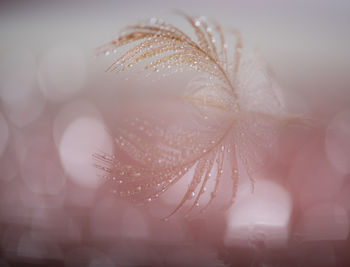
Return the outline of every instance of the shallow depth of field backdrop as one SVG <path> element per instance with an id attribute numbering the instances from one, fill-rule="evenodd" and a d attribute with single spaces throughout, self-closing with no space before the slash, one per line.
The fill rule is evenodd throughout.
<path id="1" fill-rule="evenodd" d="M 350 212 L 350 59 L 350 3 L 346 1 L 178 1 L 9 1 L 0 3 L 0 266 L 9 266 L 109 266 L 350 266 L 349 216 Z M 181 188 L 167 196 L 151 209 L 146 209 L 115 198 L 111 190 L 102 190 L 103 181 L 93 164 L 91 155 L 100 149 L 108 153 L 113 150 L 113 141 L 108 131 L 127 92 L 137 92 L 146 98 L 153 85 L 170 92 L 184 85 L 174 77 L 154 82 L 141 83 L 135 75 L 128 79 L 104 71 L 115 55 L 94 58 L 94 48 L 114 38 L 122 27 L 150 17 L 162 17 L 178 25 L 186 25 L 171 13 L 176 8 L 193 15 L 202 15 L 216 19 L 224 28 L 235 27 L 243 34 L 243 49 L 259 52 L 270 64 L 281 87 L 285 89 L 285 100 L 290 110 L 306 114 L 316 120 L 314 127 L 297 127 L 282 131 L 269 177 L 257 178 L 256 189 L 252 195 L 244 180 L 239 190 L 239 200 L 228 212 L 213 216 L 200 216 L 187 219 L 177 216 L 167 222 L 157 220 L 158 210 L 167 211 L 182 192 Z M 187 24 L 185 31 L 191 32 Z"/>

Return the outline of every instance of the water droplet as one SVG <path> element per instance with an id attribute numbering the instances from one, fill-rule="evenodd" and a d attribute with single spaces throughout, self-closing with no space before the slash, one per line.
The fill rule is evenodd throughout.
<path id="1" fill-rule="evenodd" d="M 199 27 L 201 24 L 200 20 L 196 20 L 195 25 L 197 27 Z"/>
<path id="2" fill-rule="evenodd" d="M 106 56 L 110 55 L 110 51 L 105 51 L 105 56 Z"/>

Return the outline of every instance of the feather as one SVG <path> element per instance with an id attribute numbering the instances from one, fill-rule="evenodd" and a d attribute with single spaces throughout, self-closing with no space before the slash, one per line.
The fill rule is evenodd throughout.
<path id="1" fill-rule="evenodd" d="M 191 212 L 198 205 L 205 191 L 209 177 L 214 176 L 215 181 L 211 190 L 209 200 L 203 205 L 202 210 L 206 209 L 216 197 L 222 179 L 225 175 L 232 177 L 232 195 L 227 206 L 233 205 L 237 190 L 239 174 L 237 167 L 239 159 L 246 169 L 254 189 L 254 167 L 262 165 L 262 153 L 269 150 L 280 122 L 286 120 L 287 116 L 279 117 L 269 113 L 264 113 L 264 109 L 249 110 L 249 87 L 256 88 L 249 81 L 253 79 L 244 68 L 240 71 L 242 42 L 239 32 L 235 30 L 231 31 L 236 38 L 236 43 L 233 47 L 233 62 L 228 62 L 228 52 L 223 30 L 216 22 L 210 23 L 204 18 L 195 18 L 179 12 L 194 30 L 196 41 L 176 27 L 161 20 L 155 19 L 125 28 L 118 38 L 99 48 L 96 54 L 102 54 L 126 45 L 133 45 L 117 59 L 106 71 L 121 72 L 144 62 L 143 70 L 159 71 L 171 68 L 178 69 L 183 67 L 203 74 L 192 80 L 183 96 L 184 102 L 192 104 L 204 120 L 192 123 L 198 128 L 186 127 L 175 121 L 167 124 L 153 119 L 144 114 L 141 103 L 134 114 L 121 114 L 115 136 L 115 154 L 111 156 L 98 153 L 94 155 L 98 167 L 104 171 L 108 179 L 117 184 L 117 189 L 112 191 L 119 195 L 137 202 L 151 201 L 157 198 L 192 170 L 193 176 L 190 183 L 181 200 L 167 218 L 179 211 L 187 201 L 193 201 L 187 213 Z M 225 157 L 230 160 L 230 174 L 223 174 Z M 239 75 L 244 75 L 248 78 L 241 79 Z M 270 101 L 277 100 L 271 96 Z M 175 129 L 168 125 L 176 125 Z M 179 112 L 182 108 L 176 107 Z M 273 95 L 273 91 L 268 92 Z"/>

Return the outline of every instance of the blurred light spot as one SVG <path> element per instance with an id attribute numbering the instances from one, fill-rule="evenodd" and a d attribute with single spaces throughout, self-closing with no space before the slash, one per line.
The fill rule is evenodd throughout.
<path id="1" fill-rule="evenodd" d="M 50 207 L 39 207 L 39 206 L 34 209 L 32 217 L 31 226 L 33 230 L 32 234 L 35 238 L 35 240 L 42 242 L 52 242 L 56 243 L 63 242 L 81 242 L 81 231 L 79 226 L 72 217 L 61 209 L 53 209 Z"/>
<path id="2" fill-rule="evenodd" d="M 3 102 L 4 110 L 8 116 L 9 119 L 17 126 L 22 127 L 32 122 L 39 117 L 45 106 L 46 100 L 39 90 L 37 85 L 35 71 L 36 73 L 36 63 L 33 54 L 28 50 L 21 48 L 19 49 L 14 49 L 8 53 L 2 61 L 1 68 L 3 70 L 0 76 L 0 88 L 1 86 L 0 96 Z"/>
<path id="3" fill-rule="evenodd" d="M 336 170 L 342 173 L 350 173 L 350 110 L 346 110 L 337 114 L 329 124 L 327 129 L 325 143 L 325 147 L 327 155 L 329 160 Z"/>
<path id="4" fill-rule="evenodd" d="M 28 94 L 25 99 L 14 99 L 13 102 L 6 102 L 4 105 L 5 110 L 9 118 L 16 126 L 21 127 L 28 125 L 34 121 L 40 116 L 44 109 L 46 104 L 46 100 L 42 94 L 35 88 Z M 11 90 L 21 90 L 21 88 L 11 88 Z"/>
<path id="5" fill-rule="evenodd" d="M 346 211 L 342 206 L 331 203 L 325 203 L 312 206 L 304 211 L 299 223 L 296 231 L 302 240 L 311 241 L 319 241 L 323 240 L 327 241 L 336 240 L 346 240 L 348 236 L 349 232 L 349 219 Z"/>
<path id="6" fill-rule="evenodd" d="M 1 157 L 7 145 L 8 140 L 9 136 L 9 131 L 7 122 L 2 114 L 0 112 L 0 157 Z"/>
<path id="7" fill-rule="evenodd" d="M 86 65 L 85 58 L 80 48 L 71 45 L 67 45 L 63 44 L 63 45 L 56 46 L 50 49 L 41 61 L 38 74 L 38 78 L 41 89 L 48 99 L 56 101 L 62 101 L 74 95 L 81 90 L 85 80 Z"/>
<path id="8" fill-rule="evenodd" d="M 81 116 L 70 123 L 66 128 L 63 133 L 59 143 L 59 153 L 62 164 L 66 172 L 74 182 L 80 185 L 95 188 L 104 180 L 98 176 L 98 172 L 95 166 L 96 163 L 93 157 L 94 153 L 102 152 L 111 154 L 112 148 L 112 140 L 106 131 L 105 126 L 102 121 L 92 117 L 81 114 Z"/>
<path id="9" fill-rule="evenodd" d="M 93 106 L 90 102 L 83 100 L 79 100 L 67 104 L 60 110 L 56 117 L 54 121 L 53 130 L 53 135 L 54 141 L 57 147 L 59 147 L 60 140 L 64 132 L 69 124 L 73 121 L 83 116 L 91 118 L 95 118 L 98 120 L 102 120 L 102 116 L 95 106 Z"/>
<path id="10" fill-rule="evenodd" d="M 138 211 L 138 210 L 130 208 L 132 209 L 127 210 L 125 214 L 123 216 L 121 228 L 121 232 L 123 236 L 127 238 L 142 239 L 146 239 L 149 235 L 148 226 L 143 215 Z"/>
<path id="11" fill-rule="evenodd" d="M 263 180 L 259 180 L 256 184 L 254 193 L 251 193 L 249 184 L 242 185 L 240 192 L 237 197 L 236 202 L 230 209 L 228 213 L 226 234 L 224 239 L 225 245 L 254 246 L 261 241 L 267 246 L 284 246 L 288 238 L 289 228 L 289 222 L 291 214 L 292 204 L 288 192 L 278 185 L 272 182 Z"/>
<path id="12" fill-rule="evenodd" d="M 24 97 L 30 90 L 32 84 L 36 78 L 36 64 L 34 56 L 31 50 L 22 47 L 14 47 L 10 50 L 6 50 L 6 53 L 1 53 L 0 70 L 0 80 L 1 96 L 6 103 L 12 99 Z M 13 91 L 7 89 L 8 87 L 21 88 L 21 90 L 17 90 Z"/>
<path id="13" fill-rule="evenodd" d="M 21 174 L 26 186 L 33 192 L 37 194 L 59 194 L 64 187 L 66 180 L 65 176 L 59 165 L 59 161 L 57 157 L 51 140 L 49 140 L 43 136 L 38 136 L 29 141 L 31 142 L 26 144 L 25 143 L 24 154 L 20 162 Z"/>

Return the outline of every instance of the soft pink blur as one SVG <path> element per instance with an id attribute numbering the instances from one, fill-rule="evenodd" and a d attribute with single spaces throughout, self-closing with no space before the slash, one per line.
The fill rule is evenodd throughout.
<path id="1" fill-rule="evenodd" d="M 0 266 L 33 264 L 56 266 L 318 266 L 350 266 L 349 250 L 350 178 L 350 95 L 349 59 L 350 36 L 348 32 L 350 6 L 347 1 L 295 1 L 291 3 L 275 1 L 181 1 L 174 3 L 166 1 L 117 1 L 57 3 L 15 1 L 0 4 L 0 30 L 1 34 L 0 63 Z M 113 154 L 113 129 L 116 116 L 128 110 L 122 108 L 130 98 L 149 99 L 161 92 L 162 96 L 183 90 L 186 84 L 182 78 L 172 77 L 153 82 L 131 73 L 129 79 L 104 72 L 105 67 L 116 58 L 114 54 L 96 59 L 92 53 L 95 47 L 111 39 L 121 27 L 144 18 L 160 15 L 183 26 L 178 18 L 169 13 L 174 8 L 182 9 L 192 14 L 213 17 L 225 26 L 238 28 L 243 35 L 245 48 L 252 53 L 258 52 L 270 62 L 283 93 L 290 112 L 307 114 L 311 123 L 304 126 L 286 126 L 277 140 L 278 144 L 269 159 L 270 164 L 254 174 L 256 190 L 251 194 L 248 176 L 240 165 L 241 177 L 236 203 L 225 212 L 215 206 L 206 213 L 188 217 L 175 216 L 167 222 L 159 220 L 177 205 L 192 176 L 186 176 L 164 196 L 145 207 L 140 207 L 116 198 L 111 188 L 104 188 L 103 174 L 93 166 L 92 154 L 99 151 Z M 218 200 L 219 205 L 229 197 L 230 191 L 224 181 Z M 203 195 L 204 202 L 210 198 L 208 193 Z"/>

